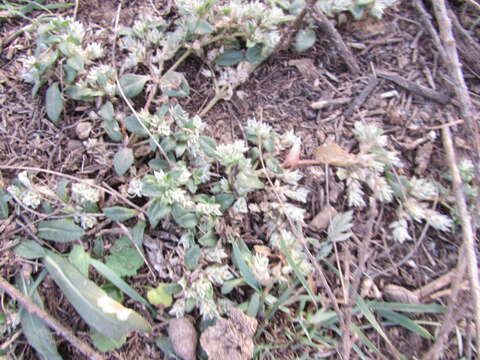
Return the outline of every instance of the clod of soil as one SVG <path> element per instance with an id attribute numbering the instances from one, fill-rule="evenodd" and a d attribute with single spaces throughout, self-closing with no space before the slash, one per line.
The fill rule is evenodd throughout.
<path id="1" fill-rule="evenodd" d="M 196 360 L 196 351 L 197 343 L 198 339 L 196 330 L 190 317 L 182 317 L 182 318 L 170 320 L 169 324 L 168 335 L 173 347 L 175 353 L 183 360 Z"/>
<path id="2" fill-rule="evenodd" d="M 256 319 L 246 315 L 240 310 L 232 308 L 229 315 L 229 319 L 219 318 L 214 326 L 207 328 L 200 337 L 200 343 L 207 354 L 210 360 L 247 360 L 253 357 L 254 346 L 253 339 L 257 326 L 257 321 Z"/>

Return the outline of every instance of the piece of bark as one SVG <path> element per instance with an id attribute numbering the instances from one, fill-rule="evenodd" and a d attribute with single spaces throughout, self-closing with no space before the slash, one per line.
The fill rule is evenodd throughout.
<path id="1" fill-rule="evenodd" d="M 403 88 L 410 92 L 415 94 L 429 99 L 441 104 L 446 104 L 450 101 L 451 95 L 443 93 L 438 92 L 419 85 L 411 81 L 396 75 L 383 72 L 377 72 L 378 76 L 393 82 Z"/>
<path id="2" fill-rule="evenodd" d="M 371 77 L 368 83 L 362 90 L 353 100 L 348 107 L 344 114 L 345 118 L 347 118 L 351 117 L 356 110 L 363 104 L 379 83 L 379 79 L 375 76 L 374 76 L 372 77 Z"/>

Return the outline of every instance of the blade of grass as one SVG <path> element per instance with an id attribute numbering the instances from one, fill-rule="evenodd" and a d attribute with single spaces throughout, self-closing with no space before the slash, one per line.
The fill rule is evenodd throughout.
<path id="1" fill-rule="evenodd" d="M 392 322 L 392 323 L 403 327 L 415 333 L 424 338 L 428 339 L 433 340 L 434 338 L 429 331 L 415 322 L 409 318 L 394 311 L 384 310 L 380 310 L 382 311 L 378 311 L 378 314 L 387 320 Z"/>

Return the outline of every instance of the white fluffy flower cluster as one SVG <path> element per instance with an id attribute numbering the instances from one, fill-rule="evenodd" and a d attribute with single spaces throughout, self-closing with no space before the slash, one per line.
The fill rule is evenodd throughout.
<path id="1" fill-rule="evenodd" d="M 82 203 L 86 201 L 93 203 L 97 203 L 100 198 L 100 191 L 93 187 L 83 183 L 74 183 L 71 188 L 72 192 L 72 199 L 78 203 Z"/>
<path id="2" fill-rule="evenodd" d="M 243 140 L 238 140 L 234 142 L 227 144 L 222 144 L 218 145 L 216 150 L 216 154 L 220 162 L 223 166 L 228 167 L 239 164 L 245 160 L 244 153 L 248 151 L 248 147 Z"/>

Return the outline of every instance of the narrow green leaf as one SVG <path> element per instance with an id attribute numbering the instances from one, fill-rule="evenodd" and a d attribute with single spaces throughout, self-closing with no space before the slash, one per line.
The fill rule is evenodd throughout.
<path id="1" fill-rule="evenodd" d="M 114 167 L 116 172 L 119 176 L 123 176 L 129 169 L 132 165 L 134 161 L 134 157 L 132 149 L 128 148 L 123 148 L 116 153 L 113 160 L 114 162 Z"/>
<path id="2" fill-rule="evenodd" d="M 313 46 L 316 40 L 316 34 L 314 30 L 310 29 L 302 29 L 304 30 L 299 30 L 296 35 L 295 42 L 295 50 L 299 52 L 305 51 Z"/>
<path id="3" fill-rule="evenodd" d="M 388 310 L 400 312 L 417 313 L 441 313 L 446 311 L 446 307 L 441 305 L 435 304 L 409 304 L 405 303 L 385 302 L 369 301 L 367 303 L 370 308 L 377 311 L 384 310 Z"/>
<path id="4" fill-rule="evenodd" d="M 88 277 L 89 261 L 90 263 L 90 256 L 84 249 L 81 245 L 75 245 L 71 251 L 69 255 L 69 260 L 84 276 Z"/>
<path id="5" fill-rule="evenodd" d="M 433 340 L 434 338 L 427 329 L 419 325 L 409 318 L 394 311 L 383 310 L 378 312 L 382 317 L 396 325 L 401 326 L 415 333 L 424 338 L 428 339 Z"/>
<path id="6" fill-rule="evenodd" d="M 45 249 L 35 241 L 24 241 L 14 249 L 15 254 L 26 259 L 30 259 L 31 260 L 39 258 L 45 256 Z"/>
<path id="7" fill-rule="evenodd" d="M 134 97 L 138 95 L 142 92 L 144 87 L 146 83 L 151 78 L 148 76 L 139 75 L 133 74 L 124 74 L 120 79 L 120 84 L 124 93 L 126 97 L 130 98 Z"/>
<path id="8" fill-rule="evenodd" d="M 59 89 L 58 83 L 56 82 L 49 87 L 46 93 L 46 100 L 45 100 L 47 115 L 52 122 L 57 123 L 63 110 L 63 102 L 62 95 Z"/>
<path id="9" fill-rule="evenodd" d="M 29 313 L 25 308 L 20 308 L 20 322 L 22 326 L 22 330 L 28 342 L 37 352 L 41 360 L 62 360 L 62 357 L 58 353 L 56 346 L 56 344 L 51 332 L 42 319 L 32 313 Z M 24 295 L 30 298 L 38 306 L 43 309 L 44 307 L 43 302 L 37 290 L 35 288 L 30 297 L 31 286 L 21 273 L 16 279 L 16 286 Z"/>
<path id="10" fill-rule="evenodd" d="M 49 251 L 44 258 L 44 264 L 50 275 L 76 310 L 86 323 L 104 335 L 118 340 L 132 331 L 137 331 L 150 332 L 151 328 L 147 321 L 137 313 L 112 299 L 100 288 L 94 283 L 80 273 L 76 268 L 63 258 Z"/>
<path id="11" fill-rule="evenodd" d="M 155 311 L 151 306 L 146 299 L 145 299 L 134 289 L 119 276 L 118 277 L 117 273 L 100 261 L 90 258 L 89 263 L 94 267 L 97 272 L 108 280 L 133 300 L 137 301 L 147 307 L 150 311 L 154 312 Z"/>
<path id="12" fill-rule="evenodd" d="M 240 286 L 244 284 L 244 279 L 242 278 L 236 278 L 238 279 L 226 280 L 222 286 L 221 291 L 222 295 L 226 295 L 230 293 L 235 287 Z"/>
<path id="13" fill-rule="evenodd" d="M 94 329 L 90 329 L 90 333 L 92 341 L 96 349 L 102 352 L 108 352 L 118 348 L 124 345 L 127 339 L 126 336 L 119 339 L 113 339 L 102 334 Z"/>
<path id="14" fill-rule="evenodd" d="M 259 293 L 256 292 L 252 294 L 252 295 L 249 302 L 247 311 L 247 315 L 252 317 L 255 318 L 256 318 L 260 307 L 260 297 Z"/>
<path id="15" fill-rule="evenodd" d="M 58 242 L 71 242 L 80 239 L 84 234 L 84 230 L 80 227 L 74 223 L 73 219 L 58 219 L 60 220 L 43 221 L 39 223 L 37 236 L 43 239 Z"/>
<path id="16" fill-rule="evenodd" d="M 138 211 L 134 209 L 127 208 L 118 206 L 113 206 L 115 207 L 111 207 L 103 208 L 103 212 L 105 215 L 107 217 L 114 221 L 122 222 L 127 220 L 137 215 L 138 215 Z"/>
<path id="17" fill-rule="evenodd" d="M 241 238 L 232 244 L 233 250 L 233 258 L 235 263 L 243 277 L 246 283 L 258 292 L 261 292 L 261 287 L 257 280 L 254 276 L 250 268 L 247 264 L 245 258 L 251 255 L 248 249 Z"/>

